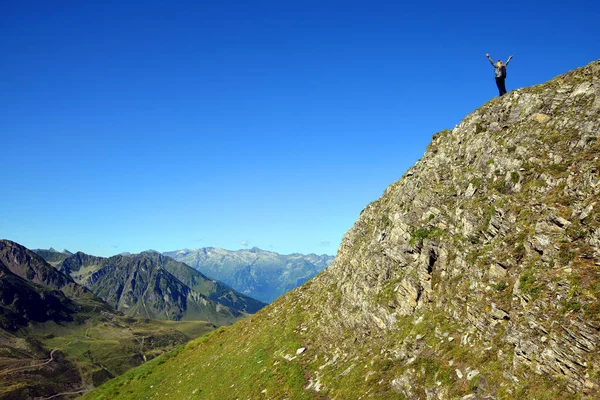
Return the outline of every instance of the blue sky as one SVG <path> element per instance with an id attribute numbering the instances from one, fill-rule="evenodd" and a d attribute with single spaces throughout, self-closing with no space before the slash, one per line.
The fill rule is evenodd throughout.
<path id="1" fill-rule="evenodd" d="M 33 248 L 62 248 L 106 256 L 126 251 L 137 252 L 150 248 L 162 251 L 210 246 L 234 249 L 255 246 L 283 253 L 306 252 L 335 254 L 342 237 L 366 205 L 375 199 L 421 157 L 434 132 L 455 126 L 463 117 L 497 94 L 486 52 L 496 59 L 515 55 L 508 69 L 507 89 L 534 85 L 599 58 L 600 6 L 596 1 L 572 1 L 558 4 L 546 1 L 457 2 L 339 1 L 221 1 L 4 1 L 0 3 L 0 125 L 2 176 L 0 236 Z"/>

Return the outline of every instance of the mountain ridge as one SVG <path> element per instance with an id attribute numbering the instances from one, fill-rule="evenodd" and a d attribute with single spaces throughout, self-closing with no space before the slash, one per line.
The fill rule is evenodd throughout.
<path id="1" fill-rule="evenodd" d="M 118 255 L 107 258 L 93 256 L 78 252 L 64 259 L 55 265 L 57 269 L 69 275 L 106 301 L 112 306 L 128 315 L 157 319 L 180 320 L 207 320 L 219 326 L 229 324 L 259 310 L 264 304 L 231 289 L 184 264 L 176 261 L 157 252 L 149 250 L 138 254 L 130 255 Z"/>
<path id="2" fill-rule="evenodd" d="M 170 358 L 151 363 L 104 386 L 86 398 L 103 395 L 133 396 L 258 398 L 371 398 L 448 399 L 531 398 L 594 399 L 600 394 L 600 218 L 597 201 L 600 196 L 600 61 L 593 62 L 542 84 L 517 90 L 488 102 L 470 114 L 453 129 L 435 134 L 423 157 L 375 201 L 364 208 L 354 226 L 345 234 L 334 262 L 326 270 L 247 319 L 191 343 Z M 178 365 L 194 370 L 192 375 Z"/>
<path id="3" fill-rule="evenodd" d="M 233 251 L 215 247 L 207 247 L 196 249 L 184 249 L 162 253 L 183 262 L 206 275 L 210 276 L 247 295 L 268 303 L 285 293 L 308 280 L 324 269 L 332 262 L 334 257 L 328 255 L 306 254 L 294 253 L 286 255 L 258 248 L 244 249 Z"/>

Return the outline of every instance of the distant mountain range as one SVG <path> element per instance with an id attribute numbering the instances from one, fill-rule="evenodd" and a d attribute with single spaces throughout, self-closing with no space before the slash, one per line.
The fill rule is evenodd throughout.
<path id="1" fill-rule="evenodd" d="M 43 398 L 60 394 L 84 392 L 172 348 L 219 326 L 231 324 L 259 310 L 266 305 L 166 255 L 151 251 L 134 254 L 122 254 L 107 258 L 76 252 L 37 249 L 33 251 L 8 240 L 0 240 L 0 398 L 21 399 Z M 242 285 L 247 292 L 257 293 L 270 300 L 306 281 L 329 265 L 333 257 L 295 254 L 287 256 L 255 249 L 232 252 L 220 249 L 197 249 L 196 266 L 208 266 L 213 276 L 219 271 L 232 282 Z M 180 256 L 193 252 L 189 251 L 178 252 Z"/>
<path id="2" fill-rule="evenodd" d="M 52 248 L 46 250 L 42 249 L 36 249 L 31 251 L 33 251 L 40 256 L 47 262 L 53 266 L 60 262 L 61 262 L 73 254 L 66 249 L 60 252 Z"/>
<path id="3" fill-rule="evenodd" d="M 155 319 L 178 320 L 205 320 L 217 325 L 228 325 L 262 308 L 265 304 L 233 290 L 221 283 L 210 279 L 199 272 L 182 263 L 153 251 L 130 255 L 119 255 L 107 258 L 93 256 L 80 252 L 74 254 L 62 253 L 50 250 L 35 250 L 52 263 L 56 269 L 71 277 L 76 282 L 86 287 L 113 307 L 127 315 Z"/>
<path id="4" fill-rule="evenodd" d="M 334 257 L 329 255 L 303 254 L 296 254 L 284 255 L 255 248 L 244 250 L 232 251 L 209 247 L 197 249 L 186 249 L 167 252 L 163 254 L 188 265 L 202 273 L 220 281 L 238 291 L 261 301 L 269 303 L 280 296 L 304 283 L 326 268 L 333 261 Z"/>

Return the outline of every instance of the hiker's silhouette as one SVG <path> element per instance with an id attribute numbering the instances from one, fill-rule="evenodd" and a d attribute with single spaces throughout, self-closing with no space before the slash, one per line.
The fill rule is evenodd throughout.
<path id="1" fill-rule="evenodd" d="M 495 64 L 489 54 L 485 54 L 491 64 L 495 69 L 495 80 L 499 91 L 499 95 L 501 96 L 507 93 L 505 85 L 506 73 L 506 68 L 509 62 L 512 60 L 513 56 L 509 56 L 509 57 L 504 65 L 500 59 Z"/>

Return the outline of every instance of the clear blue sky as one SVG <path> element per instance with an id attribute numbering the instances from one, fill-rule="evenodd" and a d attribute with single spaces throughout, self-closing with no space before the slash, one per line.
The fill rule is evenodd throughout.
<path id="1" fill-rule="evenodd" d="M 127 251 L 136 252 L 151 248 L 161 251 L 211 246 L 233 249 L 255 246 L 284 253 L 298 252 L 335 253 L 341 239 L 362 210 L 421 157 L 434 132 L 450 128 L 497 93 L 485 52 L 497 59 L 515 55 L 508 69 L 507 89 L 533 85 L 600 58 L 600 4 L 596 1 L 549 2 L 545 1 L 239 1 L 4 1 L 0 2 L 0 125 L 2 178 L 0 236 L 33 248 L 65 248 L 105 256 Z"/>

